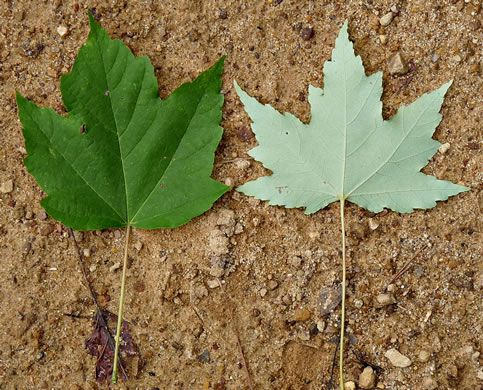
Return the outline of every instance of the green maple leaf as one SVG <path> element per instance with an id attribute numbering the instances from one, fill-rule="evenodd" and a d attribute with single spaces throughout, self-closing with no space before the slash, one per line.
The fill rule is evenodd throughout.
<path id="1" fill-rule="evenodd" d="M 411 212 L 414 208 L 425 209 L 435 206 L 437 200 L 442 200 L 469 189 L 419 172 L 437 150 L 440 144 L 431 138 L 441 119 L 439 111 L 450 82 L 430 93 L 424 95 L 410 105 L 403 107 L 389 120 L 383 120 L 381 113 L 382 76 L 381 72 L 366 77 L 360 57 L 354 55 L 352 44 L 349 40 L 346 22 L 340 32 L 330 61 L 324 65 L 324 89 L 309 86 L 309 101 L 311 105 L 311 124 L 304 124 L 291 114 L 281 114 L 269 105 L 263 105 L 243 92 L 235 82 L 237 92 L 253 122 L 252 127 L 259 145 L 248 153 L 274 173 L 270 176 L 265 176 L 241 186 L 237 190 L 277 205 L 283 205 L 288 208 L 305 207 L 306 214 L 314 213 L 335 201 L 340 201 L 342 249 L 342 301 L 340 351 L 340 389 L 344 389 L 343 365 L 346 273 L 346 261 L 344 215 L 344 202 L 349 201 L 374 212 L 387 208 L 400 212 Z"/>
<path id="2" fill-rule="evenodd" d="M 71 73 L 61 78 L 61 92 L 68 116 L 63 118 L 50 108 L 40 108 L 17 93 L 17 103 L 28 155 L 24 164 L 48 196 L 40 202 L 50 216 L 77 230 L 91 230 L 126 226 L 126 237 L 112 377 L 113 384 L 117 381 L 118 357 L 128 254 L 130 226 L 147 229 L 176 227 L 205 212 L 229 187 L 210 178 L 213 167 L 214 153 L 222 135 L 220 123 L 223 98 L 220 92 L 224 58 L 220 59 L 212 68 L 199 75 L 197 79 L 178 88 L 165 100 L 159 99 L 157 82 L 152 65 L 147 57 L 136 58 L 121 41 L 111 39 L 90 14 L 91 30 L 86 44 L 80 50 Z"/>
<path id="3" fill-rule="evenodd" d="M 262 105 L 244 92 L 236 85 L 237 92 L 253 122 L 252 127 L 259 145 L 248 153 L 274 173 L 270 176 L 265 176 L 239 187 L 239 191 L 263 200 L 269 200 L 271 205 L 283 205 L 288 208 L 305 207 L 307 214 L 313 213 L 338 200 L 347 200 L 376 213 L 386 208 L 403 213 L 435 206 L 435 200 L 445 200 L 450 196 L 469 189 L 419 172 L 437 151 L 440 143 L 430 138 L 441 119 L 439 112 L 445 94 L 451 83 L 447 83 L 438 89 L 421 97 L 410 105 L 403 107 L 389 120 L 383 120 L 380 97 L 382 93 L 382 71 L 366 77 L 360 57 L 354 55 L 352 44 L 349 40 L 346 21 L 337 39 L 331 60 L 324 65 L 324 89 L 309 86 L 309 100 L 311 107 L 311 124 L 304 124 L 291 114 L 281 114 L 269 105 Z"/>
<path id="4" fill-rule="evenodd" d="M 217 198 L 227 191 L 228 187 L 210 178 L 213 166 L 214 153 L 223 133 L 219 126 L 223 97 L 220 93 L 223 58 L 193 82 L 182 85 L 165 100 L 159 99 L 157 82 L 152 65 L 147 57 L 136 58 L 121 41 L 111 39 L 90 15 L 91 30 L 85 46 L 81 48 L 71 73 L 61 78 L 61 92 L 69 117 L 62 117 L 50 108 L 40 108 L 17 93 L 17 103 L 28 155 L 24 163 L 48 196 L 40 202 L 50 216 L 77 230 L 91 230 L 124 226 L 128 225 L 148 229 L 180 226 L 209 209 Z"/>

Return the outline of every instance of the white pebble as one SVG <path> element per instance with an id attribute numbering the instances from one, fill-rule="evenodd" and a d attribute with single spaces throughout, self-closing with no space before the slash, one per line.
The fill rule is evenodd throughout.
<path id="1" fill-rule="evenodd" d="M 380 24 L 383 26 L 388 26 L 391 22 L 393 19 L 393 14 L 394 13 L 390 12 L 388 13 L 387 13 L 383 16 L 380 19 Z"/>
<path id="2" fill-rule="evenodd" d="M 352 381 L 348 381 L 344 383 L 344 390 L 356 390 L 356 386 L 354 382 Z"/>
<path id="3" fill-rule="evenodd" d="M 450 143 L 446 143 L 442 144 L 439 148 L 440 149 L 438 149 L 441 154 L 445 154 L 450 148 Z"/>
<path id="4" fill-rule="evenodd" d="M 239 159 L 235 161 L 235 167 L 240 170 L 245 170 L 250 167 L 251 164 L 249 160 L 243 159 Z"/>
<path id="5" fill-rule="evenodd" d="M 68 30 L 66 26 L 61 25 L 57 27 L 57 30 L 58 34 L 62 37 L 66 36 L 69 31 Z"/>
<path id="6" fill-rule="evenodd" d="M 121 267 L 121 263 L 119 262 L 117 262 L 114 264 L 109 268 L 110 272 L 114 272 L 120 268 Z"/>
<path id="7" fill-rule="evenodd" d="M 402 354 L 397 350 L 393 348 L 392 348 L 387 351 L 386 350 L 385 356 L 390 362 L 393 366 L 402 368 L 407 367 L 411 365 L 411 360 L 407 357 Z"/>
<path id="8" fill-rule="evenodd" d="M 371 218 L 369 218 L 368 223 L 369 227 L 371 230 L 375 230 L 379 227 L 379 223 L 378 223 Z"/>

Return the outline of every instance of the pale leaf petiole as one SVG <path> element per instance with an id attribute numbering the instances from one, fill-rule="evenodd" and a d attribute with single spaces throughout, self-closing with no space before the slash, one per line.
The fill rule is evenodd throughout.
<path id="1" fill-rule="evenodd" d="M 113 366 L 113 370 L 111 380 L 113 384 L 117 384 L 117 369 L 119 356 L 119 350 L 121 334 L 121 330 L 123 313 L 123 309 L 125 289 L 126 275 L 127 267 L 128 253 L 130 233 L 130 227 L 129 223 L 126 227 L 126 232 L 125 245 L 123 265 L 122 273 L 121 286 L 119 307 L 115 343 L 115 349 Z"/>
<path id="2" fill-rule="evenodd" d="M 342 292 L 341 315 L 340 342 L 340 356 L 339 360 L 340 380 L 340 389 L 344 390 L 343 365 L 344 344 L 345 316 L 345 307 L 346 285 L 346 250 L 345 235 L 344 212 L 344 200 L 342 197 L 340 201 L 341 233 L 342 237 Z"/>

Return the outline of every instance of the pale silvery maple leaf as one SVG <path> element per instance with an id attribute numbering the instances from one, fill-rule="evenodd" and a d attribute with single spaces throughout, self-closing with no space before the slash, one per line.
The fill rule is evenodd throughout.
<path id="1" fill-rule="evenodd" d="M 439 142 L 431 138 L 442 117 L 439 113 L 445 94 L 452 82 L 446 83 L 438 89 L 424 95 L 409 105 L 401 108 L 389 121 L 382 118 L 382 71 L 366 77 L 360 56 L 355 56 L 345 23 L 337 38 L 331 61 L 326 62 L 324 68 L 324 89 L 309 86 L 309 100 L 311 107 L 311 121 L 306 125 L 290 113 L 282 114 L 269 105 L 264 105 L 248 95 L 234 82 L 237 92 L 253 122 L 252 127 L 259 145 L 248 153 L 274 173 L 270 176 L 265 176 L 239 187 L 239 191 L 263 200 L 269 200 L 271 205 L 282 205 L 289 208 L 306 207 L 306 214 L 313 213 L 338 200 L 347 200 L 373 212 L 380 212 L 384 207 L 402 213 L 434 207 L 437 201 L 469 189 L 419 172 L 440 147 Z"/>

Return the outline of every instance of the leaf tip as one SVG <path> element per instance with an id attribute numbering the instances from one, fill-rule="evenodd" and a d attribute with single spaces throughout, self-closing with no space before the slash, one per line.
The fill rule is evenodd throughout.
<path id="1" fill-rule="evenodd" d="M 91 33 L 100 29 L 102 29 L 102 28 L 99 23 L 94 17 L 90 10 L 88 10 L 88 15 L 90 27 Z"/>
<path id="2" fill-rule="evenodd" d="M 19 103 L 24 102 L 22 101 L 26 100 L 24 96 L 18 91 L 16 91 L 16 102 L 18 107 Z"/>

